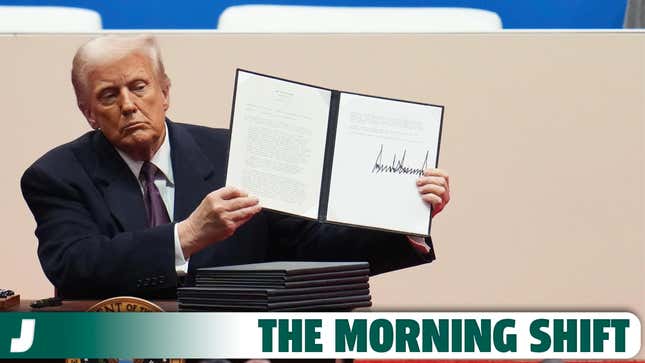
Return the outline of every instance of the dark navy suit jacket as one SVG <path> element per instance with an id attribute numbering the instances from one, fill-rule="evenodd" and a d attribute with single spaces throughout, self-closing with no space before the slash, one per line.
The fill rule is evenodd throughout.
<path id="1" fill-rule="evenodd" d="M 174 223 L 146 229 L 145 209 L 138 181 L 113 147 L 100 131 L 91 131 L 71 142 L 51 150 L 27 169 L 21 180 L 22 193 L 37 222 L 38 255 L 45 274 L 64 298 L 91 298 L 125 295 L 148 297 L 173 297 L 178 283 L 174 262 Z M 263 211 L 240 228 L 232 237 L 208 247 L 190 258 L 189 277 L 200 267 L 238 264 L 277 260 L 369 261 L 373 274 L 432 261 L 435 254 L 421 254 L 412 248 L 404 236 L 388 233 L 320 223 Z M 186 219 L 208 193 L 224 186 L 229 131 L 167 121 L 175 186 L 174 222 Z"/>

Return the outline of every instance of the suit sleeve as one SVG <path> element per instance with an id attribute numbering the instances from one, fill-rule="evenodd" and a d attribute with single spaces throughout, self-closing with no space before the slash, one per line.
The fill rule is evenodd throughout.
<path id="1" fill-rule="evenodd" d="M 412 247 L 406 236 L 388 232 L 365 229 L 354 227 L 320 223 L 299 218 L 283 216 L 273 213 L 269 216 L 270 222 L 270 233 L 274 244 L 272 254 L 273 259 L 279 259 L 285 256 L 289 259 L 298 260 L 341 261 L 366 261 L 370 263 L 370 274 L 377 274 L 430 262 L 435 258 L 431 240 L 426 240 L 430 248 L 429 253 L 421 253 Z"/>
<path id="2" fill-rule="evenodd" d="M 126 294 L 141 296 L 154 295 L 164 288 L 175 288 L 177 282 L 174 270 L 173 224 L 166 225 L 140 231 L 107 233 L 100 226 L 91 212 L 87 202 L 89 196 L 80 192 L 81 188 L 53 173 L 46 172 L 34 165 L 27 170 L 21 180 L 22 193 L 37 222 L 36 235 L 38 239 L 38 255 L 43 269 L 47 277 L 64 297 L 99 297 Z"/>

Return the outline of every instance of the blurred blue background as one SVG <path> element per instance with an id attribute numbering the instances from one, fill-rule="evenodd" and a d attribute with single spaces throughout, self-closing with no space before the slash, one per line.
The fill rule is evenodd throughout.
<path id="1" fill-rule="evenodd" d="M 411 6 L 472 7 L 494 11 L 501 17 L 504 28 L 516 29 L 529 28 L 535 29 L 554 28 L 570 29 L 575 28 L 583 29 L 596 28 L 622 28 L 625 9 L 627 0 L 430 0 L 423 1 L 405 0 L 370 0 L 292 1 L 288 0 L 263 2 L 256 2 L 201 0 L 179 1 L 151 0 L 112 0 L 92 1 L 70 0 L 31 1 L 23 0 L 5 1 L 0 0 L 0 5 L 43 5 L 80 7 L 92 9 L 101 14 L 104 29 L 212 29 L 216 27 L 219 14 L 228 6 L 246 4 L 328 5 L 341 6 Z"/>

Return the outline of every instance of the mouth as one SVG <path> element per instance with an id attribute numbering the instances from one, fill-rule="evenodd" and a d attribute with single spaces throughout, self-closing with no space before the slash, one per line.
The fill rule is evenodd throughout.
<path id="1" fill-rule="evenodd" d="M 143 128 L 147 127 L 147 123 L 142 121 L 131 121 L 133 122 L 129 122 L 124 126 L 122 127 L 121 131 L 124 132 L 131 132 L 137 129 Z"/>

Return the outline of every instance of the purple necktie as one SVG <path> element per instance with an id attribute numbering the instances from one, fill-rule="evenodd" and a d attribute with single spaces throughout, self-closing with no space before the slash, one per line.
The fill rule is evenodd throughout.
<path id="1" fill-rule="evenodd" d="M 140 179 L 142 180 L 144 188 L 144 202 L 147 214 L 148 227 L 153 227 L 169 223 L 170 221 L 166 208 L 159 191 L 154 182 L 158 169 L 156 166 L 148 161 L 145 161 L 140 172 Z"/>

